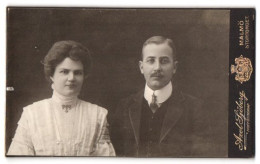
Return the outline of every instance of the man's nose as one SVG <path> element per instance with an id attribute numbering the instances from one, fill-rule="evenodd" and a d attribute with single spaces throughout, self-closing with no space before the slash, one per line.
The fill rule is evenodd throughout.
<path id="1" fill-rule="evenodd" d="M 73 72 L 70 72 L 68 76 L 68 80 L 71 81 L 75 80 L 75 76 Z"/>
<path id="2" fill-rule="evenodd" d="M 154 66 L 154 70 L 161 70 L 161 63 L 158 61 L 156 61 Z"/>

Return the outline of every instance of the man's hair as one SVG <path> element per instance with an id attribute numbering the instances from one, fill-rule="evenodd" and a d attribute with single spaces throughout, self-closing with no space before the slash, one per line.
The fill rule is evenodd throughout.
<path id="1" fill-rule="evenodd" d="M 154 36 L 149 38 L 144 42 L 142 50 L 145 49 L 143 48 L 149 44 L 157 44 L 157 45 L 165 43 L 172 49 L 173 60 L 177 61 L 175 60 L 177 60 L 176 51 L 176 47 L 173 41 L 172 40 L 172 39 L 167 38 L 163 36 Z M 141 57 L 143 58 L 143 52 Z"/>
<path id="2" fill-rule="evenodd" d="M 83 66 L 85 78 L 90 72 L 92 62 L 90 54 L 87 48 L 83 46 L 83 45 L 79 43 L 74 41 L 69 40 L 67 41 L 59 41 L 55 43 L 54 44 L 49 51 L 45 57 L 43 62 L 44 68 L 45 78 L 50 82 L 52 82 L 50 78 L 50 77 L 54 75 L 55 69 L 57 65 L 61 63 L 64 59 L 68 57 L 72 60 L 81 62 Z"/>

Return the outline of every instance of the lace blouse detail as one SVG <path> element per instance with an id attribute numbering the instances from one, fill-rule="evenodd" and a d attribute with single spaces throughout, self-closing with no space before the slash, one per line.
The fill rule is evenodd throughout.
<path id="1" fill-rule="evenodd" d="M 55 95 L 50 99 L 46 99 L 25 107 L 21 117 L 18 123 L 18 127 L 8 152 L 7 155 L 52 156 L 115 156 L 115 152 L 108 133 L 108 124 L 106 118 L 107 114 L 107 110 L 94 104 L 77 99 L 73 99 L 69 104 L 72 105 L 72 109 L 67 113 L 62 110 L 62 105 L 64 103 L 56 100 Z"/>

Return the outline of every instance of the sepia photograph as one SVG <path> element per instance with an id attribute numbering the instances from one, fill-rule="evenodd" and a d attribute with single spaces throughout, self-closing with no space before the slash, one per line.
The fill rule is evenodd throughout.
<path id="1" fill-rule="evenodd" d="M 7 37 L 6 114 L 5 153 L 6 157 L 17 156 L 62 156 L 127 157 L 144 158 L 165 157 L 169 158 L 198 157 L 234 157 L 231 151 L 246 152 L 246 157 L 252 157 L 254 153 L 254 81 L 254 28 L 251 23 L 254 16 L 254 9 L 242 10 L 248 13 L 248 18 L 243 16 L 243 22 L 232 21 L 241 10 L 221 9 L 119 8 L 7 7 Z M 233 51 L 233 43 L 242 47 L 238 52 Z M 240 99 L 245 108 L 235 110 Z M 233 38 L 240 38 L 240 42 L 233 41 Z M 236 88 L 243 90 L 236 94 Z M 232 31 L 237 28 L 238 35 Z M 243 122 L 243 127 L 240 123 L 240 117 Z M 239 87 L 246 85 L 246 89 Z M 247 113 L 240 113 L 243 109 Z M 240 133 L 242 127 L 245 131 Z"/>

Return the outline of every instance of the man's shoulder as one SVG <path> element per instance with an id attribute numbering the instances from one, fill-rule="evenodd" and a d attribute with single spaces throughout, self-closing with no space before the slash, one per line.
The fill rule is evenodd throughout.
<path id="1" fill-rule="evenodd" d="M 144 96 L 144 89 L 140 90 L 139 91 L 129 95 L 129 96 L 126 97 L 121 99 L 120 102 L 121 103 L 127 104 L 128 103 L 132 103 L 132 102 L 141 100 Z"/>
<path id="2" fill-rule="evenodd" d="M 203 100 L 191 94 L 184 92 L 180 90 L 175 90 L 176 92 L 172 94 L 177 94 L 174 97 L 176 98 L 172 98 L 172 101 L 176 101 L 176 100 L 181 103 L 179 104 L 183 107 L 189 109 L 187 110 L 191 110 L 191 109 L 196 111 L 200 109 L 203 105 Z"/>
<path id="3" fill-rule="evenodd" d="M 185 109 L 190 112 L 189 113 L 189 114 L 194 115 L 201 117 L 204 117 L 202 116 L 208 112 L 206 110 L 205 112 L 204 105 L 204 101 L 201 99 L 190 94 L 186 93 L 182 93 L 183 97 L 184 97 L 184 101 L 182 102 L 184 109 Z"/>
<path id="4" fill-rule="evenodd" d="M 181 92 L 182 96 L 183 96 L 185 101 L 192 102 L 196 102 L 194 103 L 198 102 L 196 103 L 202 103 L 202 100 L 197 97 L 194 96 L 190 94 Z"/>
<path id="5" fill-rule="evenodd" d="M 117 109 L 121 111 L 119 112 L 122 112 L 127 111 L 130 107 L 131 106 L 134 104 L 142 102 L 144 91 L 145 90 L 139 90 L 139 91 L 129 95 L 129 96 L 126 97 L 121 99 L 120 100 L 117 106 Z"/>

